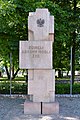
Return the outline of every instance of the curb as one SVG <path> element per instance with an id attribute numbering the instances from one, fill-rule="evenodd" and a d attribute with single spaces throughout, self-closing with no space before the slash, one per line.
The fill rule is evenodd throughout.
<path id="1" fill-rule="evenodd" d="M 61 97 L 70 98 L 68 97 L 75 98 L 79 98 L 80 96 L 80 94 L 75 94 L 77 95 L 73 94 L 74 95 L 66 94 L 58 94 L 54 95 L 57 97 Z"/>
<path id="2" fill-rule="evenodd" d="M 74 95 L 66 94 L 55 94 L 55 97 L 60 97 L 58 98 L 62 97 L 69 98 L 69 97 L 74 98 L 79 98 L 80 96 L 80 94 L 72 94 Z M 28 95 L 20 94 L 22 95 L 18 94 L 11 94 L 13 95 L 7 94 L 0 94 L 0 96 L 5 97 L 20 97 L 29 98 L 29 95 Z"/>

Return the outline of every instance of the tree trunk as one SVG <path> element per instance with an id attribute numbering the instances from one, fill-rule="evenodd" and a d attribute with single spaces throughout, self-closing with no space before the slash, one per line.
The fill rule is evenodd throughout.
<path id="1" fill-rule="evenodd" d="M 10 76 L 7 65 L 5 65 L 5 67 L 8 79 L 10 80 Z"/>
<path id="2" fill-rule="evenodd" d="M 21 68 L 18 68 L 12 78 L 13 80 L 15 78 L 17 74 L 20 69 Z"/>
<path id="3" fill-rule="evenodd" d="M 58 70 L 58 77 L 61 78 L 62 78 L 62 72 L 59 68 Z"/>

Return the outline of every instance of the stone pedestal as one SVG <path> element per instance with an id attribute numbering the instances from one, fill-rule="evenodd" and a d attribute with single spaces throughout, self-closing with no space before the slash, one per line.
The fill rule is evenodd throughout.
<path id="1" fill-rule="evenodd" d="M 59 103 L 57 102 L 47 102 L 49 103 L 44 102 L 42 106 L 42 114 L 58 114 L 59 112 Z"/>
<path id="2" fill-rule="evenodd" d="M 27 41 L 20 41 L 19 62 L 19 64 L 20 68 L 24 69 L 28 69 L 28 93 L 31 97 L 29 98 L 33 101 L 31 102 L 29 102 L 25 101 L 24 106 L 24 113 L 27 114 L 49 114 L 58 113 L 59 111 L 59 104 L 55 102 L 55 70 L 53 69 L 52 62 L 53 61 L 52 58 L 53 49 L 52 48 L 54 40 L 54 16 L 51 16 L 48 10 L 49 9 L 36 9 L 36 12 L 31 12 L 29 13 L 28 22 L 28 32 L 29 40 Z"/>
<path id="3" fill-rule="evenodd" d="M 55 100 L 55 70 L 29 70 L 28 73 L 29 73 L 28 78 L 28 94 L 31 95 L 29 94 L 33 95 L 33 102 L 54 102 Z"/>
<path id="4" fill-rule="evenodd" d="M 38 102 L 29 102 L 25 101 L 24 106 L 24 114 L 30 114 L 35 115 L 39 114 L 37 115 L 44 114 L 46 115 L 51 114 L 49 115 L 54 114 L 58 114 L 59 112 L 59 103 L 55 102 L 40 102 L 42 103 Z"/>
<path id="5" fill-rule="evenodd" d="M 41 114 L 41 103 L 37 102 L 31 102 L 25 101 L 24 104 L 24 114 L 37 114 L 35 115 L 40 114 Z"/>

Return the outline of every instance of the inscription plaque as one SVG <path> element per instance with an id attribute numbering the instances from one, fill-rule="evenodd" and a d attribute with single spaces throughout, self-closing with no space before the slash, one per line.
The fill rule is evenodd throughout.
<path id="1" fill-rule="evenodd" d="M 26 69 L 24 68 L 29 69 L 38 69 L 36 68 L 40 69 L 43 68 L 43 69 L 47 68 L 45 69 L 50 68 L 52 68 L 52 41 L 20 41 L 20 59 L 19 57 L 20 61 L 20 68 Z"/>

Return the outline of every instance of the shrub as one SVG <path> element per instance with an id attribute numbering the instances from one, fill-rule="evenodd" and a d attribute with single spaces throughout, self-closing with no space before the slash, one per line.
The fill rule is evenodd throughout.
<path id="1" fill-rule="evenodd" d="M 11 86 L 11 90 L 12 94 L 26 94 L 27 92 L 27 83 L 22 83 L 12 82 Z M 10 92 L 10 82 L 1 82 L 0 85 L 0 94 L 9 94 Z"/>
<path id="2" fill-rule="evenodd" d="M 55 89 L 57 90 L 55 90 L 56 94 L 70 94 L 70 84 L 69 83 L 67 84 L 56 84 L 56 85 Z M 74 94 L 80 94 L 80 84 L 79 83 L 75 83 L 74 85 L 73 83 L 72 92 Z"/>
<path id="3" fill-rule="evenodd" d="M 55 89 L 55 93 L 58 94 L 69 94 L 70 92 L 70 85 L 68 84 L 56 84 Z"/>

